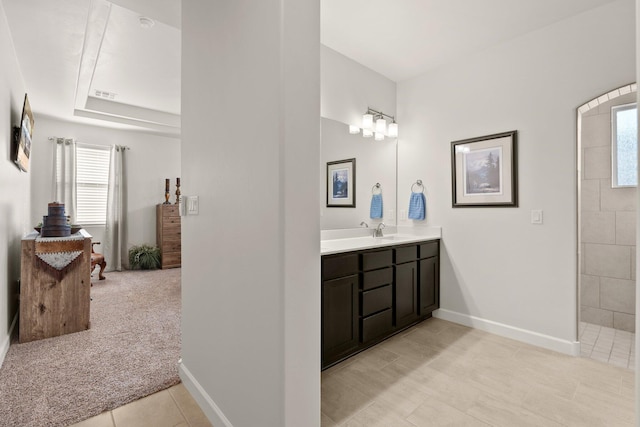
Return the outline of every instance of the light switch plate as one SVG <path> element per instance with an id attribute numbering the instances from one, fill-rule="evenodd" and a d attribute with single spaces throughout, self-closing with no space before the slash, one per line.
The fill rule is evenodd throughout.
<path id="1" fill-rule="evenodd" d="M 531 213 L 531 223 L 534 224 L 543 224 L 543 211 L 541 210 L 532 210 Z"/>
<path id="2" fill-rule="evenodd" d="M 198 196 L 188 196 L 186 202 L 186 214 L 189 215 L 198 215 L 199 213 L 199 200 Z"/>

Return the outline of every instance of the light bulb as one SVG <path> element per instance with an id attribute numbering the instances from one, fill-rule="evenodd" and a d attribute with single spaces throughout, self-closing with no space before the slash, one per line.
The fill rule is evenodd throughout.
<path id="1" fill-rule="evenodd" d="M 388 136 L 392 138 L 397 138 L 398 136 L 398 124 L 394 122 L 388 125 Z"/>
<path id="2" fill-rule="evenodd" d="M 369 137 L 373 136 L 373 131 L 369 129 L 364 129 L 364 127 L 362 131 L 363 133 L 363 137 Z"/>
<path id="3" fill-rule="evenodd" d="M 373 126 L 373 115 L 371 114 L 364 114 L 362 118 L 362 128 L 372 130 Z"/>
<path id="4" fill-rule="evenodd" d="M 384 140 L 384 134 L 381 132 L 375 132 L 375 140 L 378 141 Z"/>
<path id="5" fill-rule="evenodd" d="M 360 128 L 358 126 L 350 125 L 349 126 L 349 133 L 352 134 L 358 134 L 360 132 Z"/>
<path id="6" fill-rule="evenodd" d="M 382 118 L 376 120 L 376 125 L 375 129 L 377 133 L 378 132 L 384 134 L 386 130 L 386 120 Z"/>

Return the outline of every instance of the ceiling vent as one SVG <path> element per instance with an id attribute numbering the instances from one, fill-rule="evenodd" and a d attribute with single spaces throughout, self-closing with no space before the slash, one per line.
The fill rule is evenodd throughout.
<path id="1" fill-rule="evenodd" d="M 95 97 L 112 100 L 114 100 L 117 94 L 116 94 L 112 92 L 103 91 L 99 90 L 95 90 Z"/>

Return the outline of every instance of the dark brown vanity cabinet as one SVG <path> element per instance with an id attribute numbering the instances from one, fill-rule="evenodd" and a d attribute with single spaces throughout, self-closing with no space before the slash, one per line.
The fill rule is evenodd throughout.
<path id="1" fill-rule="evenodd" d="M 439 307 L 439 246 L 438 242 L 430 242 L 419 245 L 419 312 L 420 316 L 427 315 Z"/>
<path id="2" fill-rule="evenodd" d="M 351 253 L 344 255 L 324 258 L 322 264 L 322 290 L 321 295 L 322 337 L 322 366 L 327 365 L 343 358 L 357 350 L 359 343 L 359 258 L 357 254 Z"/>
<path id="3" fill-rule="evenodd" d="M 439 240 L 422 243 L 416 243 L 322 256 L 322 369 L 326 368 L 364 349 L 421 320 L 431 316 L 431 312 L 439 306 L 439 285 L 438 252 Z"/>
<path id="4" fill-rule="evenodd" d="M 365 344 L 388 334 L 393 328 L 393 253 L 391 249 L 385 249 L 362 253 L 362 278 L 360 311 L 361 333 L 361 343 Z"/>

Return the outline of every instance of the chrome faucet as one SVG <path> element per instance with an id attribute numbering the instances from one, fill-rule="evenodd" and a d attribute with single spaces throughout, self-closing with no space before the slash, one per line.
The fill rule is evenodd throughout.
<path id="1" fill-rule="evenodd" d="M 373 232 L 373 237 L 383 237 L 383 234 L 382 229 L 385 228 L 385 224 L 381 222 Z"/>
<path id="2" fill-rule="evenodd" d="M 370 226 L 364 221 L 362 221 L 360 224 L 360 226 L 365 226 L 363 227 L 367 228 Z"/>

